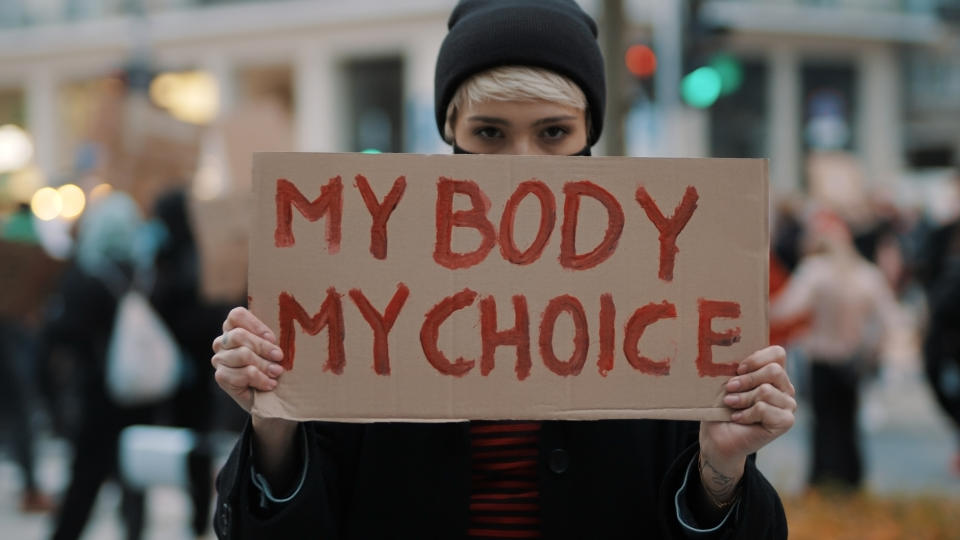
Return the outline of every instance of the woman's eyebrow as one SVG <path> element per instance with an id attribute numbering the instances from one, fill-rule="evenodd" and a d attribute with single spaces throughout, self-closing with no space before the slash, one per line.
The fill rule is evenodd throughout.
<path id="1" fill-rule="evenodd" d="M 472 122 L 486 123 L 507 126 L 512 125 L 509 121 L 503 118 L 497 117 L 478 115 L 473 115 L 467 119 Z"/>
<path id="2" fill-rule="evenodd" d="M 559 116 L 555 116 L 543 118 L 539 119 L 532 123 L 532 126 L 537 126 L 559 122 L 575 120 L 577 119 L 577 116 L 571 115 L 563 115 Z"/>

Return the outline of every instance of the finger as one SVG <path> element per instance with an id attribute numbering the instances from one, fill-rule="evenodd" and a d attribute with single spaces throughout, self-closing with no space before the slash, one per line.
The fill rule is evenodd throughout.
<path id="1" fill-rule="evenodd" d="M 253 334 L 245 328 L 237 327 L 227 331 L 216 339 L 215 338 L 213 346 L 215 351 L 229 350 L 243 348 L 247 348 L 251 350 L 260 357 L 277 362 L 281 361 L 283 357 L 282 350 L 276 345 L 268 340 Z"/>
<path id="2" fill-rule="evenodd" d="M 215 352 L 219 352 L 228 348 L 228 337 L 229 331 L 225 331 L 224 333 L 218 336 L 213 340 L 212 344 L 212 348 Z"/>
<path id="3" fill-rule="evenodd" d="M 243 328 L 253 334 L 261 337 L 275 344 L 277 343 L 274 333 L 261 321 L 256 317 L 247 309 L 243 307 L 236 307 L 231 310 L 223 324 L 223 331 L 226 332 L 236 328 Z"/>
<path id="4" fill-rule="evenodd" d="M 779 408 L 794 412 L 796 411 L 797 405 L 794 398 L 768 383 L 764 383 L 754 389 L 746 392 L 729 394 L 724 397 L 724 404 L 735 409 L 745 409 L 750 407 L 757 403 L 762 401 Z"/>
<path id="5" fill-rule="evenodd" d="M 283 366 L 265 359 L 257 355 L 248 348 L 237 348 L 239 349 L 222 350 L 211 359 L 211 363 L 215 369 L 221 366 L 236 369 L 244 368 L 251 365 L 271 378 L 276 378 L 284 372 Z"/>
<path id="6" fill-rule="evenodd" d="M 731 393 L 749 391 L 765 383 L 772 384 L 780 390 L 792 396 L 795 395 L 795 390 L 783 366 L 778 363 L 768 363 L 755 371 L 738 375 L 729 380 L 726 385 L 726 390 Z"/>
<path id="7" fill-rule="evenodd" d="M 759 424 L 769 431 L 776 432 L 783 432 L 788 430 L 793 426 L 795 418 L 793 412 L 782 408 L 776 407 L 763 401 L 759 401 L 749 408 L 732 413 L 731 421 L 741 424 Z"/>
<path id="8" fill-rule="evenodd" d="M 254 388 L 258 390 L 265 391 L 273 390 L 277 386 L 278 382 L 274 379 L 269 378 L 254 366 L 248 366 L 241 368 L 235 368 L 222 366 L 218 368 L 215 374 L 215 379 L 225 390 L 240 393 L 249 388 Z"/>
<path id="9" fill-rule="evenodd" d="M 776 363 L 784 367 L 786 366 L 786 352 L 784 348 L 775 344 L 755 352 L 739 363 L 736 373 L 741 374 L 758 370 L 765 365 L 772 363 Z"/>

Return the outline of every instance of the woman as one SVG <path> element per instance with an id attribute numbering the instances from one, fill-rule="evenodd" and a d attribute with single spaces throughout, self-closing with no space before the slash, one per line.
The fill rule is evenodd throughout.
<path id="1" fill-rule="evenodd" d="M 813 216 L 809 229 L 809 253 L 802 259 L 784 292 L 771 305 L 771 321 L 790 320 L 804 313 L 810 314 L 811 326 L 800 342 L 811 362 L 811 382 L 813 414 L 812 460 L 809 482 L 812 486 L 856 490 L 862 485 L 863 468 L 857 423 L 860 377 L 877 358 L 885 335 L 895 328 L 897 307 L 893 292 L 881 270 L 858 253 L 848 226 L 842 219 L 830 212 L 822 211 Z"/>
<path id="2" fill-rule="evenodd" d="M 727 386 L 726 404 L 736 409 L 732 422 L 700 423 L 658 421 L 526 422 L 480 422 L 437 424 L 370 424 L 302 423 L 254 416 L 218 480 L 219 497 L 215 527 L 220 537 L 427 538 L 588 538 L 649 537 L 785 538 L 786 524 L 779 498 L 748 457 L 793 424 L 793 388 L 783 368 L 784 350 L 773 346 L 746 358 Z M 454 9 L 436 67 L 436 106 L 438 128 L 457 153 L 587 155 L 601 133 L 604 105 L 603 61 L 596 43 L 596 24 L 572 0 L 464 0 Z M 271 331 L 244 308 L 235 308 L 224 324 L 224 334 L 214 341 L 216 380 L 245 410 L 250 411 L 253 390 L 269 391 L 276 387 L 282 354 Z"/>

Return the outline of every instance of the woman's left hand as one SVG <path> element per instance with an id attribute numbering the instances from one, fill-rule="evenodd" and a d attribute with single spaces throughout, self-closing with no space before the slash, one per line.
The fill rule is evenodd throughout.
<path id="1" fill-rule="evenodd" d="M 742 476 L 747 456 L 755 452 L 793 427 L 797 407 L 794 387 L 790 381 L 785 368 L 786 352 L 781 346 L 771 346 L 753 353 L 739 364 L 736 375 L 727 382 L 724 404 L 733 409 L 732 420 L 721 422 L 701 422 L 699 439 L 701 451 L 700 463 L 701 477 L 704 486 L 715 501 L 724 502 L 733 497 L 736 484 Z"/>

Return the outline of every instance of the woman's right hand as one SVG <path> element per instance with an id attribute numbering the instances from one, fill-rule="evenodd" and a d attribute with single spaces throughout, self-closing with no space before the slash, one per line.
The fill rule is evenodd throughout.
<path id="1" fill-rule="evenodd" d="M 280 364 L 283 354 L 272 331 L 246 308 L 238 307 L 232 309 L 223 324 L 223 333 L 213 341 L 214 354 L 211 361 L 215 371 L 215 379 L 220 387 L 245 410 L 249 413 L 253 404 L 253 390 L 268 391 L 273 390 L 277 384 L 277 378 L 285 371 Z"/>
<path id="2" fill-rule="evenodd" d="M 277 378 L 285 371 L 280 364 L 283 354 L 272 331 L 246 308 L 236 306 L 229 314 L 223 325 L 223 334 L 213 341 L 214 355 L 210 361 L 215 369 L 215 379 L 220 387 L 246 411 L 250 413 L 253 403 L 253 390 L 270 391 L 277 387 Z M 252 421 L 257 466 L 273 487 L 281 492 L 289 487 L 298 468 L 292 448 L 298 422 L 277 418 L 265 418 L 254 415 Z"/>

